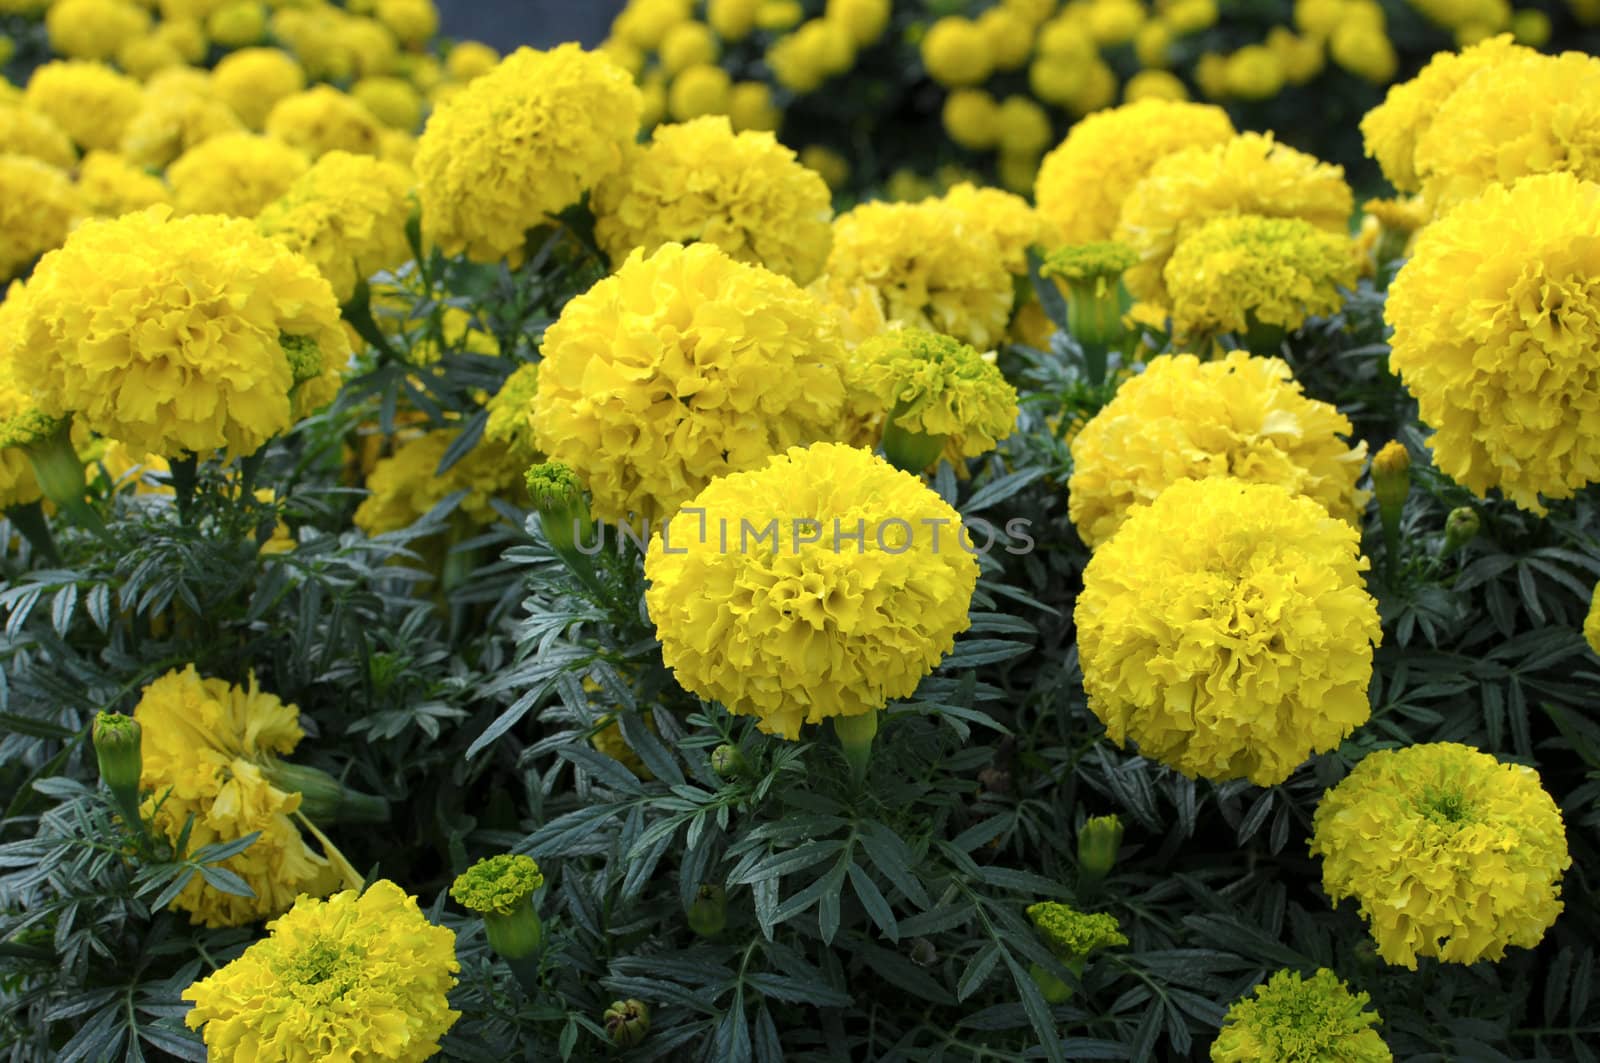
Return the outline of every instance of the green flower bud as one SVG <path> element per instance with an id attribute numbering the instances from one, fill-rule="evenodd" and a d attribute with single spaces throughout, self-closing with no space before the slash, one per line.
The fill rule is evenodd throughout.
<path id="1" fill-rule="evenodd" d="M 688 922 L 691 929 L 698 935 L 704 937 L 712 937 L 721 932 L 726 924 L 726 892 L 721 886 L 706 884 L 699 887 L 696 898 L 688 910 Z"/>
<path id="2" fill-rule="evenodd" d="M 138 721 L 130 716 L 101 712 L 94 721 L 92 735 L 100 776 L 112 794 L 123 817 L 130 827 L 142 827 L 139 798 L 140 780 L 142 772 L 142 728 Z"/>
<path id="3" fill-rule="evenodd" d="M 1066 290 L 1067 328 L 1086 353 L 1091 384 L 1097 386 L 1104 381 L 1107 350 L 1119 344 L 1124 337 L 1123 315 L 1130 301 L 1121 281 L 1122 274 L 1139 261 L 1137 253 L 1126 245 L 1114 242 L 1099 242 L 1061 248 L 1046 256 L 1041 266 L 1041 275 L 1065 282 Z"/>
<path id="4" fill-rule="evenodd" d="M 589 556 L 582 551 L 581 544 L 593 538 L 593 524 L 589 503 L 582 484 L 569 466 L 559 462 L 546 462 L 530 467 L 525 473 L 526 484 L 546 539 L 571 571 L 591 590 L 598 593 L 601 589 Z"/>
<path id="5" fill-rule="evenodd" d="M 1072 987 L 1061 979 L 1047 971 L 1038 963 L 1030 964 L 1029 972 L 1032 979 L 1039 988 L 1046 1002 L 1053 1005 L 1066 1002 L 1072 996 Z"/>
<path id="6" fill-rule="evenodd" d="M 865 780 L 870 759 L 872 743 L 878 728 L 879 710 L 870 711 L 852 716 L 837 716 L 833 718 L 834 729 L 840 743 L 843 754 L 850 767 L 853 778 L 859 783 Z"/>
<path id="7" fill-rule="evenodd" d="M 1081 874 L 1093 878 L 1103 878 L 1114 866 L 1119 850 L 1124 828 L 1118 816 L 1114 814 L 1089 818 L 1078 832 L 1078 857 Z"/>
<path id="8" fill-rule="evenodd" d="M 1404 505 L 1410 490 L 1410 456 L 1403 444 L 1392 440 L 1381 448 L 1372 461 L 1372 475 L 1375 493 L 1381 512 L 1387 514 L 1393 512 L 1397 518 Z"/>
<path id="9" fill-rule="evenodd" d="M 1467 544 L 1479 533 L 1481 525 L 1480 519 L 1476 511 L 1469 507 L 1463 506 L 1452 510 L 1447 517 L 1445 525 L 1445 537 L 1440 556 L 1447 557 Z"/>
<path id="10" fill-rule="evenodd" d="M 905 428 L 900 423 L 900 416 L 905 412 L 898 406 L 886 419 L 881 442 L 885 458 L 897 468 L 915 475 L 920 475 L 931 465 L 938 461 L 945 448 L 947 436 L 929 434 Z"/>
<path id="11" fill-rule="evenodd" d="M 735 778 L 743 774 L 747 766 L 746 760 L 737 746 L 724 743 L 714 748 L 710 755 L 710 762 L 713 770 L 719 776 L 725 779 Z"/>
<path id="12" fill-rule="evenodd" d="M 0 422 L 0 449 L 18 447 L 27 455 L 42 494 L 81 526 L 98 534 L 105 534 L 104 523 L 88 503 L 85 496 L 87 483 L 83 463 L 70 438 L 71 420 L 49 417 L 37 410 L 29 410 Z"/>
<path id="13" fill-rule="evenodd" d="M 644 1040 L 650 1030 L 650 1014 L 648 1006 L 635 998 L 624 1001 L 616 1001 L 604 1012 L 603 1022 L 613 1044 L 625 1048 L 637 1046 Z"/>
<path id="14" fill-rule="evenodd" d="M 315 823 L 354 822 L 387 822 L 391 814 L 386 799 L 347 788 L 338 779 L 318 768 L 274 760 L 264 766 L 264 774 L 273 785 L 282 791 L 301 794 L 300 811 Z"/>
<path id="15" fill-rule="evenodd" d="M 489 943 L 496 953 L 510 961 L 521 961 L 533 956 L 542 946 L 542 925 L 533 904 L 533 896 L 544 883 L 544 878 L 536 862 L 529 856 L 517 854 L 500 854 L 479 861 L 455 879 L 450 892 L 453 900 L 482 917 Z"/>

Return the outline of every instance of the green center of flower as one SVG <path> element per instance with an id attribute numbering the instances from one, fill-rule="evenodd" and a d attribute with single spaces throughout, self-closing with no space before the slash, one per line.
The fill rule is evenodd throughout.
<path id="1" fill-rule="evenodd" d="M 1432 821 L 1455 825 L 1468 821 L 1472 815 L 1472 807 L 1462 792 L 1430 789 L 1425 791 L 1419 803 L 1419 807 L 1423 815 Z"/>
<path id="2" fill-rule="evenodd" d="M 281 335 L 279 342 L 289 363 L 293 380 L 296 385 L 319 376 L 323 370 L 323 357 L 319 346 L 312 337 L 302 336 Z"/>
<path id="3" fill-rule="evenodd" d="M 319 997 L 330 999 L 342 997 L 355 988 L 361 969 L 361 951 L 345 942 L 326 938 L 318 938 L 286 958 L 280 970 L 280 977 L 287 984 L 313 989 Z"/>

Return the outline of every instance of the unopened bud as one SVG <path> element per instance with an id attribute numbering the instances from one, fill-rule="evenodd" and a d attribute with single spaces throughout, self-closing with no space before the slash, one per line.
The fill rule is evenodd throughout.
<path id="1" fill-rule="evenodd" d="M 389 803 L 383 798 L 350 789 L 327 772 L 314 767 L 275 760 L 265 766 L 264 773 L 269 781 L 281 791 L 301 794 L 300 811 L 313 822 L 321 824 L 340 822 L 386 822 L 390 815 Z"/>
<path id="2" fill-rule="evenodd" d="M 1124 830 L 1123 824 L 1116 814 L 1088 818 L 1078 833 L 1078 857 L 1080 870 L 1083 875 L 1093 878 L 1102 878 L 1110 872 L 1116 861 Z"/>
<path id="3" fill-rule="evenodd" d="M 613 1044 L 626 1048 L 636 1046 L 643 1042 L 650 1029 L 650 1014 L 648 1006 L 635 998 L 624 1001 L 616 1001 L 604 1012 L 603 1021 L 608 1034 Z"/>
<path id="4" fill-rule="evenodd" d="M 131 716 L 100 712 L 93 723 L 92 735 L 100 776 L 110 791 L 124 819 L 130 827 L 139 828 L 142 824 L 139 797 L 140 779 L 142 772 L 142 726 Z"/>
<path id="5" fill-rule="evenodd" d="M 725 779 L 741 776 L 748 764 L 737 746 L 725 743 L 714 748 L 710 755 L 710 762 L 713 770 L 719 776 Z"/>
<path id="6" fill-rule="evenodd" d="M 1372 461 L 1372 475 L 1375 493 L 1381 512 L 1398 514 L 1403 507 L 1410 490 L 1410 456 L 1404 445 L 1392 440 L 1381 448 Z"/>
<path id="7" fill-rule="evenodd" d="M 536 861 L 526 855 L 506 853 L 480 860 L 456 878 L 449 892 L 455 901 L 482 918 L 488 942 L 495 952 L 514 964 L 533 956 L 542 945 L 542 925 L 533 904 L 533 896 L 545 881 Z"/>
<path id="8" fill-rule="evenodd" d="M 557 552 L 565 556 L 567 551 L 574 551 L 578 542 L 586 537 L 591 524 L 590 510 L 583 487 L 576 474 L 569 466 L 559 462 L 545 462 L 531 467 L 526 471 L 525 479 L 532 502 L 539 515 L 546 538 Z"/>
<path id="9" fill-rule="evenodd" d="M 687 917 L 690 928 L 698 935 L 704 937 L 711 937 L 721 932 L 726 924 L 726 895 L 723 887 L 711 884 L 704 884 L 699 887 L 695 898 L 688 911 Z"/>
<path id="10" fill-rule="evenodd" d="M 834 729 L 840 743 L 843 754 L 850 767 L 853 778 L 859 784 L 865 780 L 870 759 L 872 743 L 878 728 L 879 709 L 851 716 L 834 716 Z"/>
<path id="11" fill-rule="evenodd" d="M 886 419 L 881 442 L 885 458 L 898 469 L 918 476 L 931 465 L 938 461 L 948 441 L 946 435 L 932 435 L 903 427 L 900 423 L 901 410 L 897 407 Z"/>
<path id="12" fill-rule="evenodd" d="M 1476 511 L 1469 507 L 1463 506 L 1452 510 L 1448 515 L 1445 524 L 1445 537 L 1440 556 L 1449 556 L 1464 546 L 1478 535 L 1482 523 Z"/>

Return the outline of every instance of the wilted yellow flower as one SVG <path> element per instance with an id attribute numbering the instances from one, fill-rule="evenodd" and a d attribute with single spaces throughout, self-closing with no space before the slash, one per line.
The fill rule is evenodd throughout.
<path id="1" fill-rule="evenodd" d="M 1189 148 L 1161 158 L 1126 196 L 1115 237 L 1138 252 L 1142 261 L 1125 274 L 1126 285 L 1135 298 L 1165 305 L 1171 302 L 1162 276 L 1168 261 L 1183 239 L 1215 216 L 1237 214 L 1300 218 L 1323 230 L 1346 233 L 1354 199 L 1341 169 L 1274 141 L 1271 136 L 1247 132 L 1219 145 Z"/>
<path id="2" fill-rule="evenodd" d="M 527 231 L 576 203 L 586 189 L 620 169 L 638 126 L 642 101 L 628 74 L 601 55 L 567 44 L 548 52 L 520 48 L 492 71 L 476 79 L 436 109 L 422 134 L 415 161 L 425 234 L 450 254 L 466 253 L 476 261 L 521 260 Z"/>
<path id="3" fill-rule="evenodd" d="M 684 688 L 737 714 L 755 716 L 761 732 L 798 740 L 802 724 L 877 712 L 892 698 L 907 697 L 952 648 L 955 636 L 969 626 L 968 611 L 978 572 L 976 556 L 960 545 L 960 515 L 917 479 L 859 448 L 822 442 L 773 457 L 763 468 L 716 478 L 652 541 L 646 561 L 647 603 L 668 665 Z M 770 548 L 749 538 L 762 533 L 774 540 Z M 839 530 L 851 538 L 836 551 Z M 719 545 L 725 530 L 730 548 Z"/>
<path id="4" fill-rule="evenodd" d="M 22 105 L 20 99 L 14 103 L 0 97 L 0 144 L 5 154 L 29 156 L 63 170 L 70 169 L 76 163 L 77 155 L 69 136 L 43 113 Z"/>
<path id="5" fill-rule="evenodd" d="M 316 85 L 307 90 L 284 97 L 274 105 L 266 120 L 266 134 L 306 152 L 312 159 L 335 149 L 358 154 L 376 154 L 379 149 L 382 123 L 362 102 L 328 85 Z"/>
<path id="6" fill-rule="evenodd" d="M 1307 980 L 1296 971 L 1282 970 L 1230 1007 L 1223 1025 L 1210 1050 L 1211 1063 L 1390 1063 L 1392 1054 L 1372 1026 L 1380 1021 L 1378 1014 L 1365 1010 L 1370 998 L 1366 992 L 1352 994 L 1334 972 L 1323 967 Z"/>
<path id="7" fill-rule="evenodd" d="M 391 456 L 379 460 L 365 482 L 368 495 L 354 513 L 354 524 L 371 536 L 409 527 L 454 492 L 465 491 L 459 510 L 475 525 L 491 525 L 497 518 L 491 499 L 508 496 L 522 476 L 523 466 L 509 458 L 507 447 L 495 440 L 484 439 L 441 475 L 437 469 L 460 431 L 455 428 L 435 429 L 400 443 Z"/>
<path id="8" fill-rule="evenodd" d="M 715 115 L 679 125 L 658 126 L 649 145 L 631 154 L 622 172 L 598 185 L 591 200 L 596 217 L 595 239 L 616 264 L 637 247 L 649 254 L 664 243 L 700 241 L 716 245 L 737 261 L 757 263 L 806 285 L 820 273 L 831 244 L 831 197 L 825 182 L 769 133 L 734 133 L 727 118 Z"/>
<path id="9" fill-rule="evenodd" d="M 142 36 L 150 26 L 150 13 L 142 7 L 124 0 L 54 0 L 45 18 L 51 49 L 56 53 L 69 59 L 103 61 L 111 59 L 125 40 Z"/>
<path id="10" fill-rule="evenodd" d="M 534 416 L 538 449 L 575 470 L 591 490 L 595 517 L 661 519 L 718 477 L 760 466 L 774 453 L 827 436 L 837 422 L 845 396 L 840 372 L 844 353 L 828 313 L 788 278 L 731 259 L 713 244 L 665 245 L 648 257 L 636 251 L 614 274 L 569 302 L 545 335 Z"/>
<path id="11" fill-rule="evenodd" d="M 87 212 L 96 216 L 113 218 L 154 205 L 171 202 L 171 192 L 162 179 L 132 164 L 120 154 L 104 151 L 90 151 L 78 165 L 77 188 Z"/>
<path id="12" fill-rule="evenodd" d="M 127 123 L 138 110 L 142 101 L 142 89 L 138 82 L 115 72 L 103 64 L 84 61 L 53 61 L 38 67 L 29 79 L 24 98 L 27 105 L 48 117 L 83 149 L 117 150 Z"/>
<path id="13" fill-rule="evenodd" d="M 169 90 L 153 85 L 146 88 L 141 106 L 125 127 L 120 147 L 121 153 L 132 164 L 147 169 L 162 170 L 190 149 L 216 136 L 243 131 L 243 126 L 231 107 L 222 100 L 183 88 Z"/>
<path id="14" fill-rule="evenodd" d="M 1502 959 L 1506 945 L 1534 948 L 1561 912 L 1560 877 L 1571 864 L 1560 811 L 1532 768 L 1498 762 L 1494 757 L 1462 744 L 1441 742 L 1369 753 L 1340 784 L 1326 792 L 1315 814 L 1311 854 L 1323 857 L 1323 888 L 1334 901 L 1355 897 L 1383 960 L 1415 970 L 1418 955 L 1463 964 Z"/>
<path id="15" fill-rule="evenodd" d="M 158 206 L 114 220 L 84 222 L 60 249 L 44 257 L 29 280 L 18 342 L 20 378 L 52 417 L 73 413 L 87 428 L 141 450 L 168 457 L 225 449 L 237 457 L 251 453 L 298 418 L 333 398 L 350 350 L 330 288 L 309 263 L 257 233 L 251 222 L 210 216 L 170 219 L 168 208 Z"/>
<path id="16" fill-rule="evenodd" d="M 279 101 L 303 90 L 305 86 L 305 74 L 301 67 L 287 52 L 274 48 L 247 48 L 223 56 L 213 72 L 211 82 L 216 96 L 229 104 L 244 123 L 252 130 L 262 129 L 270 112 Z"/>
<path id="17" fill-rule="evenodd" d="M 265 206 L 282 195 L 310 167 L 305 153 L 275 138 L 246 133 L 235 133 L 212 137 L 185 152 L 167 171 L 175 205 L 181 214 L 222 214 L 251 219 Z"/>
<path id="18" fill-rule="evenodd" d="M 1225 111 L 1215 106 L 1155 100 L 1143 100 L 1089 116 L 1076 124 L 1062 144 L 1043 158 L 1034 189 L 1039 212 L 1059 230 L 1061 243 L 1073 244 L 1107 240 L 1115 232 L 1125 197 L 1159 159 L 1188 147 L 1220 145 L 1234 136 L 1234 128 Z"/>
<path id="19" fill-rule="evenodd" d="M 57 168 L 30 156 L 0 154 L 0 284 L 20 274 L 40 255 L 61 245 L 74 223 L 86 211 L 81 197 L 65 173 Z"/>
<path id="20" fill-rule="evenodd" d="M 404 230 L 412 209 L 411 176 L 403 167 L 367 156 L 334 151 L 322 156 L 278 199 L 267 205 L 257 218 L 260 231 L 309 260 L 330 283 L 340 305 L 350 302 L 358 282 L 408 261 L 412 253 Z"/>
<path id="21" fill-rule="evenodd" d="M 413 898 L 389 880 L 379 880 L 361 893 L 347 889 L 324 901 L 302 896 L 288 913 L 268 925 L 269 937 L 252 945 L 235 960 L 184 990 L 182 997 L 195 1005 L 184 1018 L 189 1028 L 202 1029 L 209 1054 L 216 1059 L 253 1059 L 261 1063 L 292 1063 L 309 1058 L 314 1045 L 317 1058 L 372 1063 L 419 1063 L 439 1052 L 439 1040 L 461 1015 L 447 1006 L 458 968 L 453 931 L 430 924 Z"/>
<path id="22" fill-rule="evenodd" d="M 852 413 L 870 412 L 873 419 L 891 422 L 903 431 L 944 440 L 943 455 L 955 465 L 988 452 L 1013 432 L 1019 411 L 1016 392 L 996 366 L 968 345 L 937 333 L 901 328 L 864 341 L 850 356 L 844 376 L 852 398 Z"/>
<path id="23" fill-rule="evenodd" d="M 1114 397 L 1079 433 L 1072 443 L 1073 471 L 1068 483 L 1069 514 L 1086 544 L 1096 547 L 1108 540 L 1139 505 L 1152 502 L 1174 483 L 1182 480 L 1222 477 L 1277 484 L 1293 494 L 1312 498 L 1333 517 L 1356 525 L 1369 497 L 1356 487 L 1367 451 L 1364 441 L 1348 447 L 1340 437 L 1352 433 L 1352 423 L 1332 405 L 1306 397 L 1285 362 L 1234 351 L 1220 361 L 1202 362 L 1190 353 L 1153 357 L 1144 372 L 1123 383 Z"/>
<path id="24" fill-rule="evenodd" d="M 1086 569 L 1074 614 L 1088 704 L 1115 743 L 1137 742 L 1141 754 L 1191 776 L 1221 781 L 1243 777 L 1262 787 L 1282 783 L 1310 755 L 1331 750 L 1368 718 L 1373 647 L 1381 637 L 1376 604 L 1365 590 L 1359 530 L 1328 515 L 1321 505 L 1272 483 L 1251 483 L 1225 476 L 1174 482 L 1149 505 L 1135 508 L 1115 535 L 1097 548 Z"/>

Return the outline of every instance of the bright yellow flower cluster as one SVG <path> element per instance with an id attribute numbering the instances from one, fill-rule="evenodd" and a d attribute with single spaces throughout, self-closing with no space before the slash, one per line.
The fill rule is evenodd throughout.
<path id="1" fill-rule="evenodd" d="M 252 675 L 248 687 L 233 686 L 221 679 L 203 679 L 191 665 L 160 677 L 145 688 L 133 715 L 143 729 L 141 790 L 146 794 L 144 810 L 157 832 L 174 844 L 192 819 L 188 840 L 189 851 L 259 831 L 262 835 L 246 849 L 220 863 L 249 884 L 255 896 L 245 897 L 223 892 L 196 875 L 173 901 L 173 907 L 189 912 L 194 922 L 212 926 L 242 925 L 286 911 L 300 894 L 322 895 L 340 886 L 340 875 L 332 861 L 308 847 L 295 822 L 302 795 L 277 788 L 267 776 L 276 756 L 291 753 L 303 737 L 296 708 L 260 690 Z"/>
<path id="2" fill-rule="evenodd" d="M 369 1063 L 417 1063 L 439 1052 L 439 1040 L 461 1015 L 447 1004 L 459 970 L 453 931 L 430 924 L 413 898 L 389 880 L 379 880 L 362 893 L 349 889 L 322 901 L 302 896 L 290 911 L 269 925 L 269 936 L 248 948 L 239 958 L 187 988 L 182 997 L 195 1005 L 184 1019 L 190 1028 L 201 1029 L 211 1058 L 266 1063 L 300 1063 L 309 1059 Z"/>
<path id="3" fill-rule="evenodd" d="M 179 214 L 223 214 L 244 219 L 253 218 L 262 208 L 285 193 L 310 165 L 305 153 L 273 137 L 241 132 L 212 137 L 190 149 L 166 171 Z"/>
<path id="4" fill-rule="evenodd" d="M 641 98 L 626 72 L 599 53 L 589 53 L 574 45 L 563 45 L 546 53 L 524 47 L 444 101 L 431 117 L 419 143 L 415 160 L 425 235 L 451 254 L 465 252 L 476 261 L 521 260 L 527 232 L 577 202 L 584 191 L 622 168 L 625 147 L 632 142 L 639 125 Z"/>
<path id="5" fill-rule="evenodd" d="M 952 207 L 940 199 L 915 203 L 868 202 L 836 218 L 833 229 L 833 244 L 820 285 L 828 300 L 846 305 L 864 294 L 875 302 L 885 320 L 907 327 L 942 332 L 981 349 L 991 348 L 1002 338 L 1012 310 L 1014 288 L 1005 253 L 994 234 L 967 210 Z"/>
<path id="6" fill-rule="evenodd" d="M 360 100 L 327 85 L 317 85 L 279 100 L 267 116 L 265 130 L 268 135 L 315 158 L 331 151 L 339 150 L 359 154 L 377 154 L 381 148 L 382 123 Z"/>
<path id="7" fill-rule="evenodd" d="M 0 284 L 20 275 L 40 255 L 61 245 L 73 225 L 85 211 L 80 195 L 64 172 L 36 158 L 22 155 L 0 154 Z"/>
<path id="8" fill-rule="evenodd" d="M 821 272 L 831 243 L 832 198 L 822 177 L 799 163 L 793 152 L 766 132 L 735 133 L 725 116 L 698 118 L 684 124 L 657 126 L 649 146 L 632 153 L 622 172 L 598 185 L 592 198 L 596 240 L 616 264 L 637 247 L 649 254 L 664 243 L 702 241 L 718 246 L 735 260 L 761 265 L 805 285 Z"/>
<path id="9" fill-rule="evenodd" d="M 486 526 L 497 518 L 490 499 L 505 495 L 520 480 L 522 468 L 510 459 L 507 448 L 496 440 L 484 439 L 441 475 L 436 471 L 459 432 L 455 429 L 436 429 L 401 442 L 391 456 L 379 460 L 366 480 L 368 496 L 355 511 L 353 523 L 371 536 L 408 527 L 456 491 L 466 491 L 459 508 L 473 524 Z"/>
<path id="10" fill-rule="evenodd" d="M 1064 959 L 1080 959 L 1101 948 L 1126 946 L 1130 941 L 1122 932 L 1117 918 L 1109 913 L 1084 913 L 1060 902 L 1040 902 L 1029 906 L 1026 913 L 1051 950 Z"/>
<path id="11" fill-rule="evenodd" d="M 306 84 L 304 71 L 289 54 L 277 48 L 244 48 L 222 58 L 213 71 L 211 83 L 218 97 L 229 104 L 249 129 L 263 130 L 268 116 L 279 101 L 303 90 Z"/>
<path id="12" fill-rule="evenodd" d="M 1600 230 L 1600 186 L 1560 173 L 1523 178 L 1510 188 L 1492 186 L 1419 234 L 1413 253 L 1390 288 L 1385 314 L 1394 331 L 1389 364 L 1419 402 L 1422 420 L 1436 431 L 1429 443 L 1439 470 L 1480 496 L 1496 486 L 1521 508 L 1543 514 L 1542 498 L 1563 499 L 1600 478 L 1600 243 L 1590 235 Z"/>
<path id="13" fill-rule="evenodd" d="M 334 151 L 322 156 L 277 200 L 264 207 L 256 222 L 262 232 L 311 261 L 331 284 L 340 304 L 349 303 L 358 283 L 408 260 L 411 256 L 405 230 L 412 207 L 412 176 L 402 166 L 363 155 Z"/>
<path id="14" fill-rule="evenodd" d="M 1153 501 L 1175 482 L 1216 477 L 1279 485 L 1291 494 L 1311 498 L 1335 518 L 1356 525 L 1369 497 L 1356 487 L 1365 460 L 1366 443 L 1349 446 L 1339 437 L 1351 434 L 1352 423 L 1333 406 L 1306 396 L 1285 362 L 1235 351 L 1218 361 L 1202 362 L 1189 353 L 1152 358 L 1145 371 L 1122 384 L 1112 401 L 1081 429 L 1072 443 L 1073 471 L 1068 483 L 1069 514 L 1085 543 L 1095 548 L 1113 536 L 1136 506 Z"/>
<path id="15" fill-rule="evenodd" d="M 861 397 L 852 406 L 868 406 L 876 417 L 889 419 L 905 431 L 946 438 L 944 454 L 954 464 L 985 454 L 1013 432 L 1019 412 L 1017 394 L 997 367 L 974 349 L 947 336 L 915 329 L 893 330 L 863 342 L 851 355 L 844 375 L 852 395 Z"/>
<path id="16" fill-rule="evenodd" d="M 46 15 L 45 24 L 51 48 L 56 54 L 69 59 L 103 61 L 112 59 L 126 40 L 146 34 L 151 21 L 149 12 L 142 6 L 122 0 L 55 0 Z"/>
<path id="17" fill-rule="evenodd" d="M 1376 604 L 1365 590 L 1358 531 L 1310 499 L 1295 496 L 1276 484 L 1215 477 L 1174 482 L 1151 504 L 1134 509 L 1114 536 L 1097 548 L 1086 569 L 1074 614 L 1088 704 L 1117 744 L 1136 741 L 1141 754 L 1192 776 L 1222 781 L 1241 777 L 1263 786 L 1281 783 L 1312 754 L 1329 751 L 1367 719 L 1373 647 L 1381 637 Z"/>
<path id="18" fill-rule="evenodd" d="M 143 97 L 139 83 L 101 64 L 86 61 L 58 60 L 39 66 L 29 79 L 24 98 L 27 105 L 50 119 L 83 149 L 117 150 L 128 122 L 140 108 Z"/>
<path id="19" fill-rule="evenodd" d="M 162 169 L 191 148 L 213 137 L 242 131 L 242 123 L 228 104 L 191 86 L 164 81 L 160 84 L 153 83 L 145 88 L 142 105 L 125 126 L 120 149 L 122 155 L 132 164 L 145 169 Z"/>
<path id="20" fill-rule="evenodd" d="M 136 166 L 121 155 L 103 151 L 91 151 L 78 163 L 77 190 L 83 199 L 85 208 L 95 216 L 112 218 L 159 204 L 171 203 L 171 192 L 163 180 Z"/>
<path id="21" fill-rule="evenodd" d="M 6 154 L 29 156 L 64 170 L 71 169 L 78 156 L 71 140 L 54 121 L 42 113 L 0 96 L 0 142 Z"/>
<path id="22" fill-rule="evenodd" d="M 1022 197 L 997 188 L 980 186 L 964 181 L 951 186 L 941 199 L 945 206 L 963 216 L 966 225 L 988 232 L 998 243 L 1004 267 L 1015 276 L 1025 276 L 1027 272 L 1027 252 L 1032 248 L 1054 244 L 1058 238 L 1054 227 Z"/>
<path id="23" fill-rule="evenodd" d="M 1532 768 L 1500 762 L 1486 753 L 1457 743 L 1430 743 L 1368 754 L 1345 779 L 1325 794 L 1315 814 L 1311 854 L 1323 857 L 1323 887 L 1335 903 L 1348 896 L 1357 899 L 1382 959 L 1415 970 L 1420 955 L 1463 964 L 1502 959 L 1506 946 L 1535 947 L 1562 910 L 1559 879 L 1570 863 L 1561 813 Z"/>
<path id="24" fill-rule="evenodd" d="M 51 416 L 74 414 L 89 428 L 139 451 L 175 458 L 188 450 L 203 455 L 224 447 L 236 457 L 248 454 L 335 395 L 350 349 L 330 287 L 309 263 L 257 233 L 252 223 L 210 216 L 173 219 L 163 206 L 112 221 L 87 221 L 57 250 L 43 258 L 28 283 L 18 338 L 18 380 Z"/>
<path id="25" fill-rule="evenodd" d="M 1220 1033 L 1209 1050 L 1212 1063 L 1386 1063 L 1394 1057 L 1373 1026 L 1380 1021 L 1377 1014 L 1365 1009 L 1371 997 L 1365 992 L 1353 994 L 1334 972 L 1323 967 L 1307 980 L 1296 971 L 1282 970 L 1255 988 L 1254 994 L 1240 999 L 1230 1007 Z"/>
<path id="26" fill-rule="evenodd" d="M 820 443 L 774 457 L 761 469 L 716 478 L 651 544 L 644 571 L 651 584 L 645 598 L 668 664 L 685 688 L 738 714 L 755 716 L 760 731 L 796 740 L 803 724 L 878 711 L 892 698 L 907 697 L 952 647 L 955 636 L 969 626 L 968 611 L 978 572 L 976 557 L 959 543 L 960 515 L 919 480 L 864 450 L 840 444 Z"/>
<path id="27" fill-rule="evenodd" d="M 537 449 L 576 470 L 592 492 L 594 516 L 604 519 L 665 518 L 717 477 L 759 467 L 773 454 L 830 436 L 843 409 L 842 348 L 827 312 L 786 277 L 733 260 L 712 244 L 664 245 L 648 258 L 636 251 L 615 274 L 569 302 L 545 336 L 534 415 Z"/>
<path id="28" fill-rule="evenodd" d="M 1344 305 L 1343 289 L 1354 288 L 1359 261 L 1348 237 L 1321 229 L 1301 218 L 1270 218 L 1249 214 L 1218 216 L 1204 223 L 1181 241 L 1163 271 L 1163 280 L 1171 300 L 1171 314 L 1179 336 L 1205 336 L 1229 332 L 1245 336 L 1256 323 L 1292 331 L 1298 329 L 1308 316 L 1334 314 Z"/>

